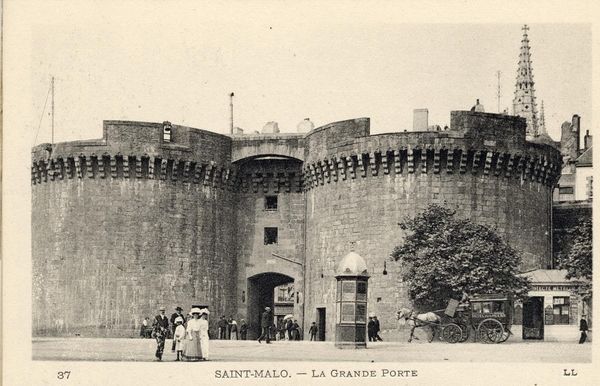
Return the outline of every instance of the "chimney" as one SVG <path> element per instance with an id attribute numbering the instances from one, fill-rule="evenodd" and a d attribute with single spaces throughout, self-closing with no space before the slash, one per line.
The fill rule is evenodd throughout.
<path id="1" fill-rule="evenodd" d="M 578 155 L 580 151 L 580 119 L 581 119 L 579 115 L 575 114 L 572 118 L 572 122 L 571 129 L 575 135 L 576 141 L 576 151 Z"/>
<path id="2" fill-rule="evenodd" d="M 275 134 L 280 132 L 278 125 L 278 123 L 273 121 L 268 121 L 264 126 L 261 131 L 262 134 Z"/>
<path id="3" fill-rule="evenodd" d="M 592 147 L 592 135 L 589 134 L 589 130 L 586 130 L 586 133 L 584 137 L 584 151 Z"/>
<path id="4" fill-rule="evenodd" d="M 428 129 L 428 109 L 426 108 L 423 108 L 419 109 L 414 109 L 413 112 L 413 131 L 427 131 Z"/>

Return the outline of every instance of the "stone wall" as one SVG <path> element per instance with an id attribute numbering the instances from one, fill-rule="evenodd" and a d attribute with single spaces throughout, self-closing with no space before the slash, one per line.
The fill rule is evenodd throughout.
<path id="1" fill-rule="evenodd" d="M 186 310 L 193 304 L 205 304 L 218 313 L 233 313 L 235 306 L 235 282 L 227 281 L 236 272 L 235 225 L 228 220 L 234 215 L 235 202 L 229 192 L 198 184 L 167 181 L 110 178 L 106 179 L 71 179 L 36 185 L 32 202 L 33 244 L 33 334 L 77 333 L 96 336 L 128 336 L 136 333 L 143 318 L 156 316 L 158 305 L 165 305 L 170 313 L 178 304 Z M 53 326 L 64 325 L 64 331 L 52 331 Z"/>
<path id="2" fill-rule="evenodd" d="M 163 140 L 163 124 L 138 122 L 105 121 L 103 139 L 35 146 L 31 171 L 32 186 L 34 334 L 45 335 L 77 332 L 97 336 L 128 336 L 136 333 L 143 317 L 154 315 L 159 304 L 170 309 L 204 303 L 212 309 L 211 325 L 222 315 L 256 321 L 261 308 L 272 299 L 272 287 L 293 279 L 297 293 L 293 312 L 304 328 L 316 319 L 316 307 L 327 307 L 327 340 L 334 339 L 335 266 L 352 248 L 366 259 L 370 275 L 369 312 L 377 313 L 384 329 L 395 326 L 395 310 L 408 302 L 400 264 L 389 261 L 389 255 L 404 237 L 397 224 L 406 216 L 412 216 L 432 202 L 456 208 L 457 214 L 494 227 L 524 255 L 523 269 L 548 267 L 550 252 L 551 191 L 560 172 L 560 153 L 548 146 L 525 142 L 523 118 L 472 112 L 453 112 L 451 130 L 370 135 L 368 117 L 324 125 L 305 135 L 257 135 L 232 137 L 172 124 L 171 141 Z M 264 227 L 278 227 L 278 244 L 264 244 Z M 264 202 L 266 195 L 278 196 L 278 211 L 265 211 Z"/>

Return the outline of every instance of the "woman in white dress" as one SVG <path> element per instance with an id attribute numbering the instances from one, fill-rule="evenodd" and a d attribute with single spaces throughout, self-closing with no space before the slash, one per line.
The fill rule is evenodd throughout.
<path id="1" fill-rule="evenodd" d="M 202 360 L 208 360 L 209 356 L 209 336 L 208 332 L 209 326 L 207 318 L 210 312 L 205 308 L 201 310 L 200 319 L 198 320 L 200 331 L 201 351 Z"/>
<path id="2" fill-rule="evenodd" d="M 201 342 L 201 334 L 202 324 L 200 318 L 201 310 L 198 308 L 192 308 L 191 313 L 193 318 L 188 321 L 186 329 L 186 341 L 183 350 L 183 358 L 189 361 L 198 361 L 203 358 Z"/>

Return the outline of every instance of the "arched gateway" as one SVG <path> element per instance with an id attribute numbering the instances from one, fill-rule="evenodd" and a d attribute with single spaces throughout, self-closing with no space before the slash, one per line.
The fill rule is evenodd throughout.
<path id="1" fill-rule="evenodd" d="M 282 312 L 289 312 L 289 302 L 283 301 L 275 296 L 275 288 L 282 285 L 294 283 L 294 278 L 284 274 L 272 272 L 268 272 L 255 275 L 247 279 L 247 313 L 249 328 L 248 338 L 255 339 L 260 335 L 260 321 L 262 313 L 267 306 L 271 308 L 274 312 L 275 317 Z M 297 302 L 294 301 L 291 306 L 292 314 L 294 306 Z"/>

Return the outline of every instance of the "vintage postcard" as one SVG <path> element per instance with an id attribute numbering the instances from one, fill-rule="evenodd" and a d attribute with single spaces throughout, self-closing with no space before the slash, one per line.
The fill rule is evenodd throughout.
<path id="1" fill-rule="evenodd" d="M 5 1 L 3 19 L 3 376 L 6 384 L 162 384 L 172 381 L 202 384 L 256 383 L 289 384 L 364 383 L 533 385 L 591 385 L 600 382 L 594 365 L 593 228 L 595 171 L 592 160 L 597 123 L 598 7 L 590 1 L 544 4 L 449 2 L 167 2 Z"/>

